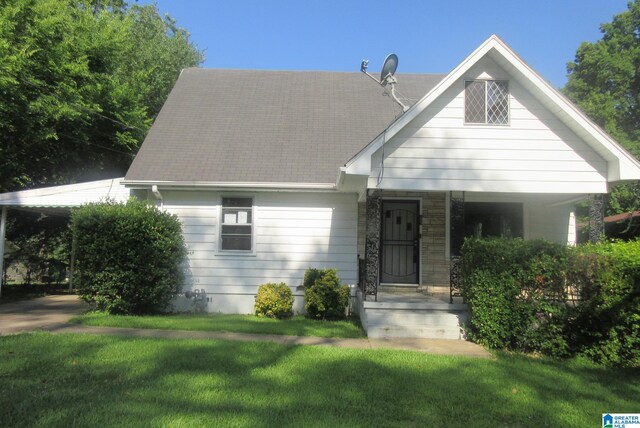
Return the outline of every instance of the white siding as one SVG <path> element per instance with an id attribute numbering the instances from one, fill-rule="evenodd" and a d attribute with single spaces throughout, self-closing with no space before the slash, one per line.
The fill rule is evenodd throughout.
<path id="1" fill-rule="evenodd" d="M 553 193 L 593 193 L 606 192 L 607 163 L 600 156 L 542 105 L 516 81 L 512 79 L 488 57 L 475 64 L 464 78 L 449 88 L 444 94 L 372 156 L 372 169 L 368 184 L 370 188 L 404 190 L 450 190 L 496 192 Z M 468 125 L 464 123 L 464 81 L 476 78 L 509 80 L 510 102 L 510 125 Z M 384 164 L 380 163 L 384 154 Z"/>
<path id="2" fill-rule="evenodd" d="M 269 282 L 285 282 L 296 294 L 296 310 L 302 310 L 302 291 L 295 288 L 301 284 L 305 270 L 310 267 L 321 268 L 337 268 L 342 283 L 355 284 L 357 280 L 357 196 L 337 193 L 246 193 L 238 192 L 228 193 L 197 191 L 174 191 L 162 190 L 164 209 L 177 215 L 182 223 L 185 240 L 188 247 L 185 290 L 204 290 L 209 298 L 208 310 L 212 312 L 249 313 L 253 311 L 254 297 L 259 285 Z M 254 198 L 254 247 L 251 253 L 235 254 L 219 250 L 219 229 L 220 203 L 222 195 L 237 196 L 250 196 Z M 183 298 L 179 308 L 186 309 L 187 300 Z"/>
<path id="3" fill-rule="evenodd" d="M 571 215 L 574 211 L 574 205 L 569 205 L 557 206 L 551 207 L 539 204 L 528 204 L 529 228 L 529 239 L 544 238 L 562 244 L 575 244 L 576 236 L 576 229 L 575 218 Z"/>

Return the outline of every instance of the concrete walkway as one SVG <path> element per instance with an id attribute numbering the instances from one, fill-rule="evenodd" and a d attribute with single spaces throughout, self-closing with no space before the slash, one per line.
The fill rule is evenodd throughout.
<path id="1" fill-rule="evenodd" d="M 289 346 L 299 345 L 324 346 L 365 349 L 397 349 L 417 351 L 431 354 L 452 355 L 482 358 L 492 358 L 492 355 L 479 345 L 462 340 L 428 339 L 349 339 L 236 333 L 209 331 L 195 331 L 85 326 L 67 323 L 69 319 L 87 309 L 87 305 L 82 302 L 75 296 L 48 296 L 43 298 L 0 305 L 0 335 L 10 334 L 37 329 L 42 329 L 55 333 L 103 334 L 127 337 L 145 337 L 169 339 L 219 339 L 223 340 L 271 342 Z"/>

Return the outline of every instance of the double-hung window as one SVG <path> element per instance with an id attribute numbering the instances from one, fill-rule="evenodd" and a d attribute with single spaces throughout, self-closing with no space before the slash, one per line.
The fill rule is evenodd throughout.
<path id="1" fill-rule="evenodd" d="M 487 80 L 465 81 L 465 123 L 472 124 L 486 124 L 505 125 L 509 124 L 509 90 L 507 81 Z"/>
<path id="2" fill-rule="evenodd" d="M 252 251 L 253 239 L 253 199 L 250 197 L 223 197 L 221 212 L 222 216 L 220 236 L 221 240 L 220 248 L 224 251 Z"/>

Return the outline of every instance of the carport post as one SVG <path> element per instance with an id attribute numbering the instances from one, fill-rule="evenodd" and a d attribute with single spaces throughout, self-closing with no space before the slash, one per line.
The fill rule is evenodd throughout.
<path id="1" fill-rule="evenodd" d="M 71 258 L 70 262 L 69 281 L 69 286 L 68 291 L 71 292 L 73 291 L 73 286 L 74 272 L 75 266 L 76 244 L 76 237 L 74 233 L 72 233 L 72 239 Z"/>
<path id="2" fill-rule="evenodd" d="M 2 210 L 0 217 L 0 297 L 2 293 L 2 284 L 4 277 L 3 272 L 4 274 L 4 248 L 5 240 L 6 222 L 7 208 L 5 205 Z"/>

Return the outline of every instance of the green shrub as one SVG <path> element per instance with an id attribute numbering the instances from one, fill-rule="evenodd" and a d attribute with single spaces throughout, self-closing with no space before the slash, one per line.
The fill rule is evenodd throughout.
<path id="1" fill-rule="evenodd" d="M 305 272 L 303 280 L 303 288 L 307 289 L 315 284 L 317 280 L 319 280 L 325 273 L 328 269 L 308 268 Z"/>
<path id="2" fill-rule="evenodd" d="M 336 269 L 321 269 L 309 268 L 305 273 L 303 282 L 304 288 L 305 307 L 310 317 L 324 319 L 335 319 L 344 318 L 346 309 L 348 305 L 350 292 L 348 285 L 340 285 L 340 283 Z"/>
<path id="3" fill-rule="evenodd" d="M 559 356 L 567 355 L 568 348 L 564 332 L 564 322 L 568 308 L 565 303 L 567 299 L 565 283 L 568 255 L 567 248 L 561 245 L 542 240 L 527 241 L 519 239 L 491 238 L 481 240 L 473 239 L 465 241 L 463 248 L 463 292 L 470 307 L 471 315 L 469 326 L 469 334 L 472 339 L 491 348 L 536 352 Z"/>
<path id="4" fill-rule="evenodd" d="M 110 202 L 89 204 L 72 211 L 72 228 L 76 244 L 77 291 L 82 299 L 93 304 L 99 309 L 114 313 L 125 313 L 136 314 L 157 312 L 167 308 L 172 297 L 181 291 L 183 286 L 183 273 L 181 265 L 184 259 L 185 252 L 180 223 L 176 217 L 145 203 L 133 199 L 125 204 Z"/>
<path id="5" fill-rule="evenodd" d="M 255 302 L 255 315 L 280 319 L 292 316 L 292 311 L 294 299 L 293 295 L 289 287 L 284 283 L 267 283 L 259 287 Z"/>
<path id="6" fill-rule="evenodd" d="M 571 319 L 569 328 L 573 335 L 574 351 L 584 355 L 596 362 L 608 365 L 640 367 L 640 240 L 626 242 L 618 241 L 587 245 L 576 250 L 576 259 L 580 261 L 584 267 L 580 276 L 573 274 L 573 282 L 582 281 L 582 300 L 576 309 L 575 316 Z"/>
<path id="7" fill-rule="evenodd" d="M 540 240 L 525 241 L 521 239 L 494 238 L 479 240 L 466 240 L 463 249 L 463 292 L 470 307 L 469 335 L 472 339 L 489 347 L 529 352 L 536 352 L 559 357 L 581 354 L 601 364 L 640 367 L 640 241 L 622 242 L 609 242 L 572 248 Z"/>

